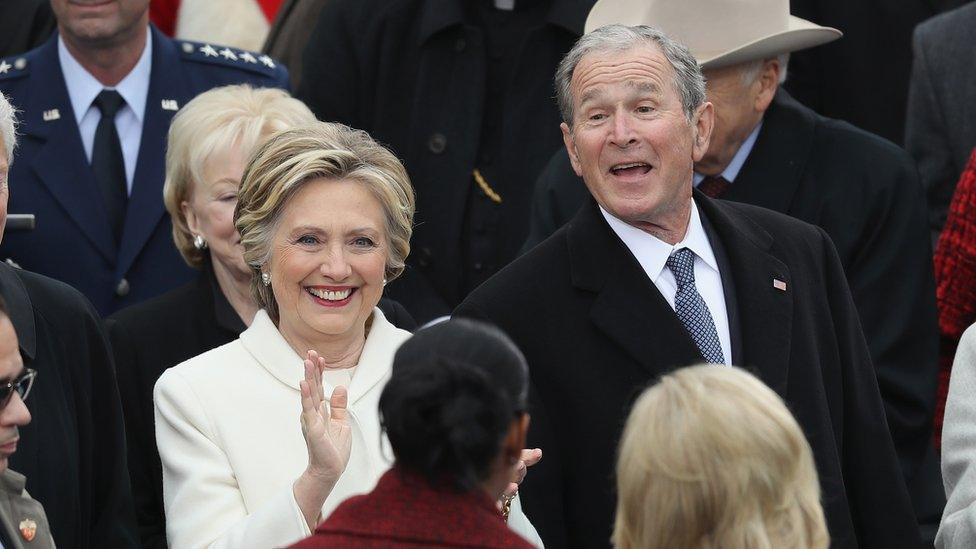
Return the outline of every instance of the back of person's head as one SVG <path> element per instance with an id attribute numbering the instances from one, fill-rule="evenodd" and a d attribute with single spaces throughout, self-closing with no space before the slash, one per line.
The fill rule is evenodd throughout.
<path id="1" fill-rule="evenodd" d="M 391 378 L 384 389 L 379 402 L 381 421 L 400 469 L 419 475 L 435 485 L 447 483 L 466 491 L 476 488 L 497 472 L 496 467 L 514 464 L 524 443 L 524 432 L 527 425 L 527 367 L 524 357 L 511 340 L 496 328 L 472 320 L 455 319 L 420 330 L 399 348 L 394 359 Z"/>
<path id="2" fill-rule="evenodd" d="M 819 485 L 811 450 L 800 428 L 780 398 L 757 378 L 735 367 L 707 365 L 684 368 L 667 375 L 643 393 L 632 409 L 622 436 L 617 467 L 618 506 L 613 541 L 616 548 L 659 548 L 788 549 L 827 548 L 829 540 L 820 503 Z"/>

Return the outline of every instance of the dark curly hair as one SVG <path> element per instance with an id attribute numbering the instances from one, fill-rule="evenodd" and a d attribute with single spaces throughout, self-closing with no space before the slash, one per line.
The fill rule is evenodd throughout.
<path id="1" fill-rule="evenodd" d="M 389 439 L 398 466 L 403 470 L 418 474 L 432 484 L 450 483 L 460 490 L 472 490 L 489 476 L 491 464 L 501 449 L 501 444 L 515 418 L 526 411 L 528 378 L 525 359 L 513 342 L 498 329 L 483 323 L 464 319 L 454 319 L 421 330 L 401 346 L 395 355 L 391 378 L 385 387 L 379 401 L 380 422 Z"/>

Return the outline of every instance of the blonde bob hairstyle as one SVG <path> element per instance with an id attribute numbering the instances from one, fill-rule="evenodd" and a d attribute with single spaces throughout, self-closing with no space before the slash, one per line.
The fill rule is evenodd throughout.
<path id="1" fill-rule="evenodd" d="M 200 268 L 209 252 L 195 248 L 181 204 L 191 199 L 195 186 L 205 181 L 209 163 L 218 159 L 235 145 L 239 147 L 243 158 L 248 158 L 259 143 L 275 132 L 292 127 L 307 126 L 317 121 L 312 112 L 301 102 L 279 89 L 256 89 L 246 85 L 235 85 L 215 88 L 199 95 L 185 105 L 174 117 L 169 130 L 166 158 L 166 177 L 163 191 L 165 206 L 171 217 L 174 242 L 184 259 L 191 267 Z"/>
<path id="2" fill-rule="evenodd" d="M 753 375 L 734 367 L 705 365 L 681 369 L 667 375 L 641 395 L 633 407 L 623 432 L 617 466 L 618 501 L 613 539 L 614 547 L 629 549 L 819 549 L 828 547 L 829 539 L 820 502 L 820 490 L 811 450 L 797 422 L 777 395 Z"/>
<path id="3" fill-rule="evenodd" d="M 236 227 L 241 236 L 245 261 L 252 269 L 252 295 L 276 323 L 279 319 L 277 304 L 271 286 L 262 284 L 261 272 L 271 259 L 272 241 L 285 206 L 305 183 L 320 179 L 353 181 L 362 184 L 379 202 L 384 212 L 387 247 L 385 277 L 389 282 L 401 274 L 409 251 L 415 205 L 414 192 L 405 168 L 393 153 L 372 139 L 366 132 L 335 123 L 318 122 L 313 125 L 280 132 L 263 144 L 253 156 L 245 169 L 234 217 Z"/>

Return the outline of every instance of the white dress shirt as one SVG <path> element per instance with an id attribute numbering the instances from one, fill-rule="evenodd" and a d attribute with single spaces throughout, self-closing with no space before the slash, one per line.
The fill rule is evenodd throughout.
<path id="1" fill-rule="evenodd" d="M 703 226 L 697 206 L 693 204 L 688 227 L 684 239 L 673 246 L 640 229 L 632 226 L 616 218 L 601 207 L 601 212 L 613 230 L 639 262 L 647 275 L 671 307 L 675 309 L 675 298 L 677 291 L 677 283 L 673 274 L 666 264 L 669 257 L 676 251 L 683 248 L 689 248 L 695 255 L 694 271 L 695 275 L 695 286 L 707 305 L 714 322 L 726 364 L 731 364 L 732 351 L 728 317 L 721 276 L 716 259 Z"/>
<path id="2" fill-rule="evenodd" d="M 71 55 L 64 43 L 63 39 L 58 36 L 58 55 L 72 108 L 75 114 L 86 156 L 90 164 L 92 157 L 95 134 L 102 114 L 93 102 L 104 89 L 115 89 L 125 99 L 125 104 L 116 115 L 115 122 L 121 145 L 126 175 L 128 192 L 131 193 L 141 139 L 151 71 L 152 38 L 148 35 L 141 57 L 133 69 L 114 87 L 104 86 Z"/>
<path id="3" fill-rule="evenodd" d="M 762 126 L 762 119 L 759 123 L 740 146 L 730 163 L 720 175 L 722 177 L 731 184 L 734 181 L 752 150 Z M 694 175 L 693 184 L 697 187 L 706 176 L 696 172 Z"/>

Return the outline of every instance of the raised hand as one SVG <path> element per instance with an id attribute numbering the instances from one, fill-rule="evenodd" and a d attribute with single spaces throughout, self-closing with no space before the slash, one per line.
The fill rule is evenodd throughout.
<path id="1" fill-rule="evenodd" d="M 503 508 L 517 495 L 519 486 L 526 476 L 528 468 L 538 463 L 542 458 L 542 450 L 538 448 L 534 449 L 522 449 L 518 462 L 513 466 L 512 479 L 505 490 L 500 499 L 499 503 Z"/>
<path id="2" fill-rule="evenodd" d="M 301 423 L 308 450 L 309 463 L 305 472 L 310 476 L 334 483 L 345 469 L 351 453 L 352 433 L 348 420 L 347 402 L 348 396 L 346 388 L 341 386 L 336 387 L 331 396 L 329 405 L 325 401 L 322 380 L 322 374 L 326 366 L 324 359 L 314 351 L 309 351 L 304 363 L 305 379 L 300 382 L 302 405 Z"/>

